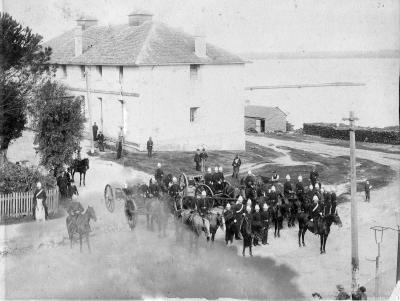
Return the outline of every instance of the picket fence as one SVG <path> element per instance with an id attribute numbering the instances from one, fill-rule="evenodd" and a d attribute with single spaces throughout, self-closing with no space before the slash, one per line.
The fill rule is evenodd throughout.
<path id="1" fill-rule="evenodd" d="M 33 191 L 29 192 L 20 192 L 8 194 L 0 194 L 0 220 L 3 220 L 7 218 L 13 218 L 25 216 L 32 216 L 33 198 Z M 54 189 L 46 190 L 47 199 L 46 200 L 46 204 L 48 207 L 48 211 L 49 215 L 55 214 L 57 212 L 59 205 L 59 192 L 58 187 Z"/>

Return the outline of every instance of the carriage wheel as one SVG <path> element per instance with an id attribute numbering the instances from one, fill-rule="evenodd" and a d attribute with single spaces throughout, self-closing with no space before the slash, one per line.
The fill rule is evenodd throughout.
<path id="1" fill-rule="evenodd" d="M 185 196 L 187 195 L 188 181 L 187 177 L 185 173 L 183 173 L 179 175 L 178 184 L 183 194 L 183 196 Z"/>
<path id="2" fill-rule="evenodd" d="M 115 202 L 114 193 L 112 188 L 108 183 L 105 187 L 104 194 L 105 204 L 107 209 L 112 213 L 114 210 L 115 206 Z"/>
<path id="3" fill-rule="evenodd" d="M 231 183 L 225 180 L 225 182 L 226 182 L 223 190 L 223 194 L 227 196 L 229 198 L 234 198 L 235 196 L 235 188 L 234 186 L 230 184 Z"/>
<path id="4" fill-rule="evenodd" d="M 195 197 L 200 196 L 201 196 L 202 191 L 206 191 L 206 195 L 209 197 L 212 197 L 214 194 L 212 190 L 208 185 L 204 184 L 200 184 L 196 187 L 195 192 Z"/>

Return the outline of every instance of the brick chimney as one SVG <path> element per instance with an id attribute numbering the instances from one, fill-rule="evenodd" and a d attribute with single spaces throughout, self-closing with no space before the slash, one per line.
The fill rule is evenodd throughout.
<path id="1" fill-rule="evenodd" d="M 204 35 L 196 35 L 195 37 L 194 35 L 195 47 L 195 55 L 201 58 L 207 57 L 206 50 L 206 40 Z"/>
<path id="2" fill-rule="evenodd" d="M 98 21 L 97 19 L 90 17 L 82 17 L 75 21 L 77 21 L 77 26 L 75 29 L 74 35 L 74 39 L 75 57 L 79 56 L 83 54 L 83 31 L 92 26 L 93 26 L 97 25 Z"/>
<path id="3" fill-rule="evenodd" d="M 129 25 L 132 26 L 139 26 L 148 21 L 151 21 L 153 16 L 150 12 L 145 11 L 141 10 L 137 10 L 132 12 L 128 15 L 129 21 Z"/>

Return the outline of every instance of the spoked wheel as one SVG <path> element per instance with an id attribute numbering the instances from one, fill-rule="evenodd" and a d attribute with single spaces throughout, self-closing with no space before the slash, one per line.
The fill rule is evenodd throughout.
<path id="1" fill-rule="evenodd" d="M 226 204 L 228 203 L 230 198 L 232 198 L 229 195 L 225 194 L 221 194 L 219 195 L 215 198 L 215 200 L 214 205 L 217 206 L 221 206 L 225 208 Z"/>
<path id="2" fill-rule="evenodd" d="M 107 209 L 112 213 L 114 210 L 115 206 L 115 202 L 114 193 L 112 188 L 108 183 L 105 187 L 104 194 L 105 204 Z"/>
<path id="3" fill-rule="evenodd" d="M 225 180 L 224 188 L 223 190 L 223 194 L 230 198 L 234 198 L 235 196 L 235 187 L 231 185 L 228 181 Z"/>
<path id="4" fill-rule="evenodd" d="M 204 184 L 200 184 L 196 187 L 195 192 L 195 197 L 200 196 L 201 196 L 202 192 L 205 191 L 207 196 L 210 197 L 212 197 L 214 194 L 212 190 L 208 185 Z"/>
<path id="5" fill-rule="evenodd" d="M 185 196 L 187 195 L 188 181 L 187 177 L 185 173 L 181 173 L 178 180 L 178 184 L 180 188 L 180 191 L 182 191 L 184 197 Z"/>

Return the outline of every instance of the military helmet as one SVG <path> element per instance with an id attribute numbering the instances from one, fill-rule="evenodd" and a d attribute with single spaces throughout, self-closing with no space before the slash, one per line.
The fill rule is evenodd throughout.
<path id="1" fill-rule="evenodd" d="M 246 208 L 247 212 L 251 212 L 251 206 L 247 206 Z"/>
<path id="2" fill-rule="evenodd" d="M 228 202 L 226 206 L 226 208 L 228 211 L 231 207 L 230 203 Z"/>
<path id="3" fill-rule="evenodd" d="M 249 198 L 247 201 L 247 205 L 251 205 L 252 204 L 252 200 Z"/>
<path id="4" fill-rule="evenodd" d="M 268 209 L 268 204 L 266 203 L 263 204 L 263 208 L 264 210 Z"/>
<path id="5" fill-rule="evenodd" d="M 219 167 L 219 172 L 222 172 L 223 170 L 222 166 Z"/>
<path id="6" fill-rule="evenodd" d="M 214 170 L 214 172 L 218 172 L 218 167 L 215 167 Z"/>
<path id="7" fill-rule="evenodd" d="M 238 201 L 242 202 L 243 201 L 243 197 L 240 195 L 237 200 Z"/>
<path id="8" fill-rule="evenodd" d="M 250 169 L 248 172 L 248 175 L 252 175 L 252 171 Z"/>
<path id="9" fill-rule="evenodd" d="M 311 190 L 313 190 L 313 187 L 310 183 L 309 188 Z"/>
<path id="10" fill-rule="evenodd" d="M 260 210 L 260 208 L 258 204 L 255 205 L 255 210 L 258 211 L 256 210 Z"/>
<path id="11" fill-rule="evenodd" d="M 298 177 L 298 181 L 301 182 L 303 178 L 302 177 L 300 174 Z"/>
<path id="12" fill-rule="evenodd" d="M 157 167 L 160 168 L 161 168 L 161 163 L 157 163 Z"/>
<path id="13" fill-rule="evenodd" d="M 211 173 L 212 171 L 211 167 L 210 166 L 207 170 L 208 173 Z"/>
<path id="14" fill-rule="evenodd" d="M 318 196 L 316 195 L 313 196 L 313 201 L 315 202 L 319 200 Z"/>
<path id="15" fill-rule="evenodd" d="M 206 196 L 207 195 L 205 190 L 204 189 L 201 193 L 202 196 Z"/>
<path id="16" fill-rule="evenodd" d="M 275 192 L 276 190 L 275 186 L 272 186 L 271 189 L 271 191 Z"/>
<path id="17" fill-rule="evenodd" d="M 291 179 L 289 174 L 286 175 L 286 180 L 290 180 Z"/>
<path id="18" fill-rule="evenodd" d="M 175 177 L 172 178 L 173 183 L 177 183 L 177 178 Z"/>

